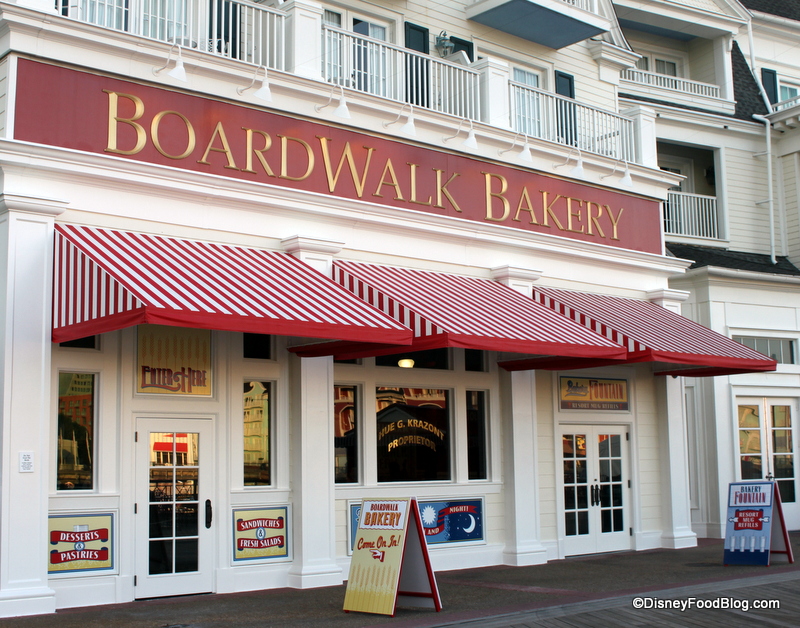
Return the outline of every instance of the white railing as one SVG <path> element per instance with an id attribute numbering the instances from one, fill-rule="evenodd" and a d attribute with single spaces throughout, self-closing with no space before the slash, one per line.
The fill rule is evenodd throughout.
<path id="1" fill-rule="evenodd" d="M 677 192 L 668 192 L 668 198 L 664 205 L 664 230 L 666 235 L 690 236 L 713 239 L 721 239 L 716 197 Z"/>
<path id="2" fill-rule="evenodd" d="M 584 10 L 595 14 L 598 14 L 597 0 L 560 0 L 564 3 Z"/>
<path id="3" fill-rule="evenodd" d="M 256 65 L 282 70 L 286 67 L 285 13 L 243 0 L 56 0 L 56 8 L 62 15 L 85 22 L 165 42 L 172 43 Z"/>
<path id="4" fill-rule="evenodd" d="M 621 74 L 621 78 L 637 84 L 677 91 L 686 94 L 716 98 L 720 98 L 720 90 L 719 86 L 677 77 L 634 69 L 626 69 Z"/>
<path id="5" fill-rule="evenodd" d="M 776 112 L 792 108 L 800 105 L 800 95 L 789 99 L 775 103 L 773 105 L 773 112 Z"/>
<path id="6" fill-rule="evenodd" d="M 324 80 L 360 91 L 402 102 L 408 102 L 416 106 L 475 120 L 479 119 L 479 73 L 469 68 L 422 54 L 375 39 L 357 36 L 350 32 L 324 25 L 322 36 L 322 71 Z"/>
<path id="7" fill-rule="evenodd" d="M 516 131 L 529 136 L 576 147 L 581 150 L 631 162 L 636 162 L 634 130 L 633 120 L 615 113 L 580 104 L 574 100 L 536 88 L 512 82 L 510 86 L 511 114 L 511 124 Z"/>

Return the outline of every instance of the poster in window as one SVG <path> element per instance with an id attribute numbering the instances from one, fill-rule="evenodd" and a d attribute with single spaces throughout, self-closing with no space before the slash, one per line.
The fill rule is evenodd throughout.
<path id="1" fill-rule="evenodd" d="M 560 410 L 582 410 L 627 412 L 629 408 L 628 381 L 624 379 L 584 378 L 568 376 L 560 376 L 559 381 Z"/>
<path id="2" fill-rule="evenodd" d="M 113 513 L 51 515 L 48 520 L 48 574 L 86 572 L 114 570 L 113 534 Z"/>
<path id="3" fill-rule="evenodd" d="M 287 529 L 288 514 L 288 506 L 265 508 L 249 508 L 233 510 L 233 562 L 267 559 L 286 558 L 289 556 Z"/>
<path id="4" fill-rule="evenodd" d="M 208 396 L 212 394 L 211 346 L 211 330 L 183 328 L 157 325 L 139 325 L 138 330 L 137 393 L 176 395 Z"/>

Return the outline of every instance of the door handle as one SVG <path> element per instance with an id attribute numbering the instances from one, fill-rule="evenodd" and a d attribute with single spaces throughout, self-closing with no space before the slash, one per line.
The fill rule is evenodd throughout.
<path id="1" fill-rule="evenodd" d="M 591 506 L 600 505 L 600 496 L 599 498 L 600 489 L 599 485 L 591 485 Z"/>
<path id="2" fill-rule="evenodd" d="M 212 523 L 213 515 L 213 510 L 211 500 L 207 499 L 205 503 L 205 527 L 210 528 Z"/>

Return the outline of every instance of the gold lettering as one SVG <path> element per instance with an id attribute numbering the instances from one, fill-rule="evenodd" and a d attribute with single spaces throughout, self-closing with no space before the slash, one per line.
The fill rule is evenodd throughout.
<path id="1" fill-rule="evenodd" d="M 278 178 L 296 181 L 300 181 L 304 180 L 310 176 L 314 168 L 315 161 L 313 151 L 310 145 L 302 139 L 286 136 L 278 135 L 281 140 L 281 172 Z M 290 140 L 299 144 L 306 150 L 306 163 L 307 165 L 305 173 L 299 177 L 292 176 L 288 174 L 288 148 Z"/>
<path id="2" fill-rule="evenodd" d="M 132 155 L 141 151 L 144 147 L 146 143 L 146 133 L 144 127 L 135 121 L 142 117 L 145 109 L 143 101 L 137 96 L 121 93 L 114 92 L 107 90 L 102 90 L 109 95 L 108 118 L 108 144 L 105 150 L 107 152 L 125 155 Z M 133 148 L 129 150 L 119 149 L 117 144 L 118 140 L 117 133 L 117 129 L 118 123 L 128 124 L 135 130 L 137 140 Z M 134 112 L 132 116 L 128 118 L 119 117 L 119 97 L 127 98 L 134 103 Z"/>
<path id="3" fill-rule="evenodd" d="M 419 166 L 410 162 L 406 162 L 410 167 L 410 179 L 411 193 L 409 201 L 413 203 L 428 206 L 432 205 L 432 199 L 430 195 L 426 201 L 421 201 L 417 200 L 417 191 L 416 187 L 417 183 L 416 176 L 416 171 Z"/>
<path id="4" fill-rule="evenodd" d="M 510 212 L 510 204 L 508 200 L 504 195 L 508 188 L 508 181 L 501 175 L 481 171 L 485 178 L 486 217 L 486 220 L 497 221 L 497 222 L 504 221 L 508 216 Z M 499 218 L 494 217 L 493 212 L 493 198 L 499 198 L 504 208 L 503 215 Z M 499 192 L 492 192 L 492 181 L 493 177 L 499 179 L 501 183 L 501 188 Z"/>
<path id="5" fill-rule="evenodd" d="M 382 173 L 380 181 L 373 196 L 380 197 L 384 197 L 380 192 L 382 187 L 385 185 L 393 186 L 395 190 L 395 200 L 404 200 L 401 189 L 399 184 L 390 158 L 388 157 Z M 386 181 L 387 173 L 390 177 L 390 181 Z"/>
<path id="6" fill-rule="evenodd" d="M 267 133 L 259 130 L 255 130 L 242 127 L 246 134 L 246 151 L 247 155 L 245 172 L 256 173 L 253 167 L 253 154 L 257 158 L 267 175 L 271 177 L 275 176 L 271 168 L 262 153 L 271 148 L 272 142 L 271 136 Z M 260 149 L 255 149 L 253 145 L 253 136 L 255 132 L 264 138 L 264 146 Z"/>
<path id="7" fill-rule="evenodd" d="M 619 240 L 618 233 L 618 226 L 620 218 L 625 208 L 621 208 L 615 218 L 609 205 L 602 206 L 605 208 L 610 220 L 612 224 L 612 240 Z"/>
<path id="8" fill-rule="evenodd" d="M 567 230 L 571 232 L 580 233 L 584 233 L 584 226 L 581 225 L 580 229 L 573 229 L 573 218 L 577 218 L 578 223 L 582 222 L 582 213 L 579 208 L 577 211 L 573 210 L 573 200 L 579 207 L 583 207 L 583 200 L 568 197 L 566 198 L 567 208 Z"/>
<path id="9" fill-rule="evenodd" d="M 528 192 L 527 187 L 523 187 L 522 193 L 518 205 L 517 210 L 513 219 L 515 221 L 522 221 L 519 217 L 521 211 L 526 211 L 530 213 L 530 224 L 534 224 L 538 225 L 539 223 L 535 215 L 535 212 Z"/>
<path id="10" fill-rule="evenodd" d="M 597 203 L 587 201 L 586 206 L 588 225 L 588 229 L 587 233 L 594 236 L 593 229 L 595 227 L 600 237 L 605 238 L 605 234 L 598 220 L 602 215 L 602 207 Z M 597 210 L 597 214 L 593 216 L 592 209 L 593 205 Z"/>
<path id="11" fill-rule="evenodd" d="M 375 149 L 370 147 L 363 146 L 368 151 L 363 172 L 359 178 L 349 141 L 346 143 L 338 164 L 335 176 L 332 171 L 330 157 L 328 149 L 328 142 L 331 139 L 321 136 L 317 136 L 320 142 L 326 174 L 328 182 L 329 191 L 333 193 L 343 166 L 346 161 L 357 193 L 358 198 L 362 198 L 366 179 L 370 165 L 372 154 Z"/>
<path id="12" fill-rule="evenodd" d="M 440 208 L 444 208 L 442 201 L 442 196 L 446 197 L 456 211 L 463 212 L 453 197 L 447 189 L 447 186 L 457 177 L 461 175 L 458 173 L 453 173 L 446 182 L 442 186 L 442 177 L 444 171 L 437 169 L 433 169 L 436 173 L 437 197 L 437 202 L 435 207 Z"/>
<path id="13" fill-rule="evenodd" d="M 548 216 L 552 218 L 555 224 L 559 230 L 563 231 L 565 230 L 558 219 L 555 215 L 552 210 L 553 205 L 561 198 L 565 198 L 559 194 L 554 198 L 552 202 L 548 204 L 548 191 L 540 190 L 542 195 L 544 212 L 543 217 L 543 225 L 548 227 L 550 226 Z"/>
<path id="14" fill-rule="evenodd" d="M 209 152 L 213 151 L 217 152 L 221 152 L 225 154 L 228 162 L 225 168 L 238 170 L 233 157 L 228 140 L 221 121 L 219 121 L 216 126 L 209 141 L 202 158 L 197 163 L 209 165 L 208 156 Z M 217 136 L 222 145 L 220 148 L 213 145 Z"/>
<path id="15" fill-rule="evenodd" d="M 184 159 L 193 152 L 196 144 L 196 139 L 195 132 L 191 123 L 184 115 L 176 111 L 167 110 L 158 113 L 153 119 L 151 125 L 151 136 L 153 144 L 159 153 L 168 158 L 177 160 Z M 187 146 L 183 153 L 176 155 L 168 154 L 162 147 L 159 136 L 160 122 L 168 115 L 174 115 L 181 119 L 185 124 L 187 131 Z"/>

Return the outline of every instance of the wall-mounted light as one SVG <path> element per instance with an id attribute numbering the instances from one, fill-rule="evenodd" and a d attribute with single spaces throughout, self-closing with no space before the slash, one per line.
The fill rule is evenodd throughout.
<path id="1" fill-rule="evenodd" d="M 259 73 L 263 68 L 263 76 L 260 87 L 253 93 L 253 97 L 266 102 L 271 102 L 272 100 L 271 92 L 268 79 L 266 66 L 260 66 L 256 68 L 251 84 L 245 87 L 237 87 L 237 93 L 240 95 L 254 87 L 258 79 Z"/>
<path id="2" fill-rule="evenodd" d="M 169 51 L 167 60 L 164 66 L 159 68 L 153 68 L 153 74 L 157 76 L 170 65 L 173 50 L 177 47 L 177 55 L 175 65 L 171 70 L 167 72 L 167 75 L 177 80 L 184 82 L 188 82 L 182 57 L 180 45 L 176 43 L 172 45 Z"/>
<path id="3" fill-rule="evenodd" d="M 634 186 L 630 172 L 629 167 L 629 163 L 624 160 L 625 165 L 625 170 L 623 174 L 620 178 L 618 182 L 620 186 L 628 188 L 632 188 Z M 617 171 L 619 164 L 624 161 L 621 158 L 615 162 L 613 170 L 609 174 L 601 176 L 600 179 L 605 179 L 614 175 Z"/>
<path id="4" fill-rule="evenodd" d="M 469 122 L 469 129 L 467 137 L 462 143 L 462 146 L 472 149 L 477 149 L 478 146 L 475 134 L 472 120 L 467 118 L 462 118 L 460 121 L 455 134 L 447 137 L 443 137 L 442 140 L 445 143 L 450 140 L 456 138 L 460 133 L 464 122 Z"/>
<path id="5" fill-rule="evenodd" d="M 527 135 L 524 135 L 525 141 L 520 151 L 517 155 L 517 159 L 524 162 L 531 162 L 533 161 Z M 501 155 L 512 150 L 516 147 L 518 137 L 523 133 L 518 132 L 515 136 L 511 146 L 507 149 L 499 150 L 497 154 Z"/>
<path id="6" fill-rule="evenodd" d="M 578 178 L 583 178 L 585 175 L 581 152 L 578 147 L 573 147 L 569 152 L 565 161 L 560 164 L 554 164 L 552 168 L 556 169 L 567 165 L 572 157 L 573 153 L 577 152 L 578 155 L 576 160 L 576 164 L 570 172 L 570 176 Z"/>
<path id="7" fill-rule="evenodd" d="M 410 358 L 403 358 L 397 361 L 399 362 L 397 363 L 398 367 L 403 368 L 413 368 L 415 364 L 414 360 Z"/>
<path id="8" fill-rule="evenodd" d="M 319 112 L 323 109 L 331 105 L 337 86 L 340 90 L 339 103 L 333 113 L 337 117 L 348 119 L 351 118 L 347 105 L 343 87 L 340 85 L 331 87 L 332 89 L 328 101 L 323 105 L 315 105 L 315 111 Z"/>
<path id="9" fill-rule="evenodd" d="M 399 131 L 405 135 L 411 137 L 415 137 L 416 133 L 414 119 L 413 105 L 409 103 L 405 103 L 401 108 L 395 120 L 391 122 L 384 122 L 382 127 L 387 128 L 399 121 L 406 107 L 409 107 L 406 123 L 400 127 Z"/>
<path id="10" fill-rule="evenodd" d="M 434 46 L 441 57 L 447 57 L 454 51 L 455 45 L 450 39 L 446 31 L 442 30 L 436 37 Z"/>

